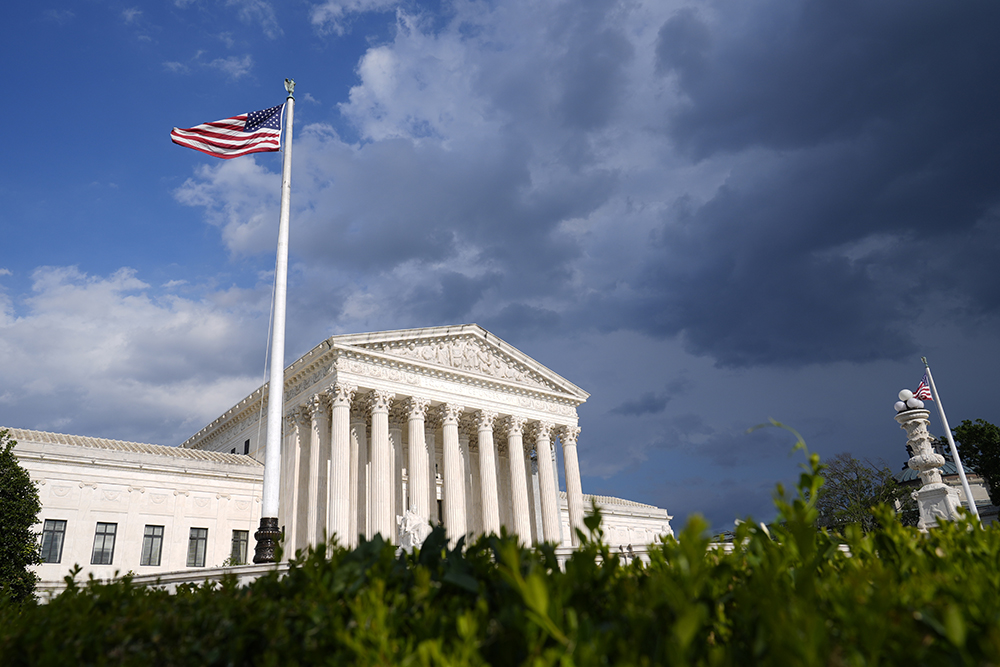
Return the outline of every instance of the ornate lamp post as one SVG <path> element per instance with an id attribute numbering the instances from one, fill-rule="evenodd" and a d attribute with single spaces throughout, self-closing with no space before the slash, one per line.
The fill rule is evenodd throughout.
<path id="1" fill-rule="evenodd" d="M 957 490 L 942 482 L 940 469 L 945 463 L 944 457 L 934 452 L 931 443 L 933 439 L 927 430 L 930 412 L 924 409 L 924 402 L 914 397 L 911 391 L 905 389 L 899 392 L 899 401 L 895 404 L 896 414 L 895 419 L 907 433 L 907 441 L 913 454 L 907 463 L 908 467 L 917 472 L 922 482 L 921 488 L 912 495 L 917 502 L 920 516 L 917 528 L 923 531 L 936 526 L 939 520 L 955 520 L 959 517 L 957 509 L 960 504 Z"/>

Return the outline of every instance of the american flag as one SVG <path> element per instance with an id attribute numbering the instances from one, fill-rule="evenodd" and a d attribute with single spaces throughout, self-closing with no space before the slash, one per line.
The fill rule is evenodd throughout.
<path id="1" fill-rule="evenodd" d="M 921 400 L 933 400 L 931 391 L 929 385 L 927 373 L 925 373 L 917 388 L 914 393 L 914 397 Z"/>
<path id="2" fill-rule="evenodd" d="M 279 151 L 282 126 L 283 104 L 265 110 L 255 111 L 185 129 L 175 127 L 171 133 L 171 138 L 174 143 L 197 150 L 224 159 L 230 159 L 251 153 Z"/>

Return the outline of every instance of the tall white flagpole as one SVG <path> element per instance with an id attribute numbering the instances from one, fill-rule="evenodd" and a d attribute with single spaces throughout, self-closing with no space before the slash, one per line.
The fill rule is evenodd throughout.
<path id="1" fill-rule="evenodd" d="M 283 405 L 284 357 L 290 198 L 290 189 L 295 81 L 284 79 L 287 96 L 285 106 L 285 120 L 279 225 L 275 271 L 273 330 L 268 390 L 268 403 L 261 517 L 259 529 L 255 534 L 256 544 L 253 563 L 271 563 L 276 561 L 275 549 L 281 534 L 278 521 Z"/>
<path id="2" fill-rule="evenodd" d="M 975 501 L 973 500 L 971 490 L 953 438 L 953 436 L 935 385 L 926 357 L 922 357 L 934 401 L 936 404 L 941 418 L 946 436 L 960 479 L 966 498 L 967 504 L 971 512 L 978 520 L 979 516 Z"/>

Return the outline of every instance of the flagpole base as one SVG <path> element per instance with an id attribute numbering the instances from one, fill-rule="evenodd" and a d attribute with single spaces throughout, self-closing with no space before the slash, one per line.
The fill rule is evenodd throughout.
<path id="1" fill-rule="evenodd" d="M 276 562 L 276 553 L 278 542 L 282 535 L 278 527 L 278 519 L 269 517 L 261 517 L 259 529 L 254 534 L 256 543 L 253 563 L 257 564 L 266 563 L 272 563 Z"/>

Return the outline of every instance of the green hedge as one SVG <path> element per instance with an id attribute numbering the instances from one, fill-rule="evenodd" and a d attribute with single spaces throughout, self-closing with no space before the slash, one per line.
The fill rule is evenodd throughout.
<path id="1" fill-rule="evenodd" d="M 1000 658 L 1000 530 L 978 528 L 970 522 L 947 524 L 926 535 L 898 524 L 889 509 L 878 510 L 881 527 L 866 535 L 850 526 L 841 537 L 816 528 L 814 499 L 822 479 L 818 457 L 812 455 L 793 498 L 779 488 L 776 499 L 780 520 L 769 532 L 748 522 L 738 528 L 733 553 L 722 553 L 707 542 L 704 523 L 693 519 L 678 538 L 652 548 L 649 565 L 625 564 L 602 542 L 597 516 L 588 518 L 591 535 L 560 570 L 551 544 L 528 550 L 509 537 L 488 536 L 462 549 L 448 549 L 444 533 L 437 529 L 417 553 L 396 557 L 392 546 L 377 539 L 352 550 L 321 548 L 299 556 L 285 576 L 267 575 L 242 588 L 231 578 L 220 585 L 184 586 L 175 594 L 134 586 L 128 578 L 110 583 L 74 584 L 47 605 L 4 605 L 0 611 L 0 659 L 4 664 L 271 665 L 320 664 L 353 665 L 635 665 L 658 664 L 888 665 L 996 664 Z"/>

